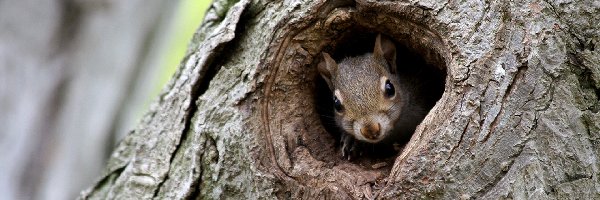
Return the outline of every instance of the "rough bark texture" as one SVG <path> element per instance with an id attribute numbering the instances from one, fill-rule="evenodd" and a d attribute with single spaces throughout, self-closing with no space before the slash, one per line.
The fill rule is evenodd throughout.
<path id="1" fill-rule="evenodd" d="M 318 198 L 350 199 L 365 198 L 525 199 L 600 199 L 600 102 L 600 51 L 597 47 L 600 33 L 600 5 L 594 1 L 514 1 L 510 2 L 448 1 L 286 1 L 269 2 L 242 0 L 238 2 L 216 0 L 190 47 L 187 58 L 170 84 L 139 126 L 122 141 L 114 152 L 101 180 L 83 194 L 83 198 L 140 198 L 195 199 Z M 447 71 L 444 93 L 401 152 L 390 161 L 367 158 L 351 161 L 341 159 L 334 136 L 328 133 L 320 119 L 315 91 L 326 86 L 318 82 L 316 67 L 322 51 L 339 53 L 347 38 L 366 33 L 383 32 L 433 65 Z"/>
<path id="2" fill-rule="evenodd" d="M 0 199 L 69 199 L 77 197 L 78 193 L 90 185 L 99 174 L 117 140 L 133 127 L 134 123 L 139 118 L 136 114 L 141 110 L 155 85 L 152 80 L 157 80 L 163 52 L 157 49 L 166 41 L 165 33 L 171 22 L 171 16 L 177 4 L 173 1 L 157 0 L 110 1 L 51 0 L 47 1 L 31 0 L 0 0 L 0 153 Z"/>

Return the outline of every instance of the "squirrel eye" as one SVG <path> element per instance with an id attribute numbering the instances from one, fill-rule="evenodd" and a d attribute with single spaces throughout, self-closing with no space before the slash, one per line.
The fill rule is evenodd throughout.
<path id="1" fill-rule="evenodd" d="M 385 85 L 385 96 L 388 98 L 390 98 L 394 96 L 395 94 L 395 89 L 392 83 L 388 80 L 386 80 Z"/>
<path id="2" fill-rule="evenodd" d="M 337 112 L 341 112 L 343 111 L 343 107 L 341 102 L 334 94 L 333 98 L 334 102 L 334 107 Z"/>

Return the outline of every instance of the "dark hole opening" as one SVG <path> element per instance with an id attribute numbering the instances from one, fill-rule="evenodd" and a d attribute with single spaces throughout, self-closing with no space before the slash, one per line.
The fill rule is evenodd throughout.
<path id="1" fill-rule="evenodd" d="M 409 48 L 410 42 L 406 37 L 390 37 L 394 41 L 397 53 L 396 57 L 397 69 L 399 79 L 404 79 L 411 83 L 412 92 L 418 96 L 428 113 L 443 94 L 446 74 L 446 67 L 441 56 L 438 55 L 439 59 L 434 61 L 426 61 L 424 55 L 428 52 L 419 52 L 419 50 Z M 339 39 L 323 50 L 329 54 L 339 63 L 344 57 L 352 57 L 372 52 L 375 43 L 375 39 L 378 33 L 366 30 L 357 29 L 342 35 Z M 338 157 L 342 158 L 340 147 L 340 139 L 344 131 L 336 125 L 332 96 L 333 95 L 325 80 L 317 73 L 315 97 L 315 105 L 321 121 L 326 131 L 334 137 L 336 142 L 336 147 L 335 152 Z M 410 139 L 416 127 L 412 127 L 411 134 L 407 135 L 396 140 L 395 145 L 385 144 L 374 144 L 362 142 L 356 147 L 361 148 L 362 155 L 352 158 L 352 162 L 364 163 L 367 161 L 377 162 L 381 160 L 391 160 L 399 153 Z M 319 55 L 319 61 L 323 58 Z M 422 119 L 418 121 L 421 123 Z"/>

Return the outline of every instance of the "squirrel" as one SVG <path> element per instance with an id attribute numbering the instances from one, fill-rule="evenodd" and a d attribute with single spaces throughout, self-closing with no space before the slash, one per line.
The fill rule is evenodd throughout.
<path id="1" fill-rule="evenodd" d="M 425 107 L 413 93 L 415 89 L 411 82 L 412 78 L 403 78 L 399 76 L 396 63 L 396 47 L 393 41 L 378 33 L 375 43 L 373 52 L 354 57 L 343 58 L 338 64 L 328 53 L 322 52 L 323 59 L 318 65 L 318 71 L 333 93 L 333 105 L 336 125 L 342 130 L 340 143 L 342 153 L 342 157 L 350 159 L 358 150 L 358 144 L 363 143 L 395 145 L 398 140 L 410 136 L 416 127 L 420 123 L 427 113 Z"/>

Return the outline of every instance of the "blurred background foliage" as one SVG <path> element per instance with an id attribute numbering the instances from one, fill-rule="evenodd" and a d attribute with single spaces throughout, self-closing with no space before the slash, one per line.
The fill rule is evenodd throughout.
<path id="1" fill-rule="evenodd" d="M 150 103 L 157 101 L 158 96 L 179 66 L 196 30 L 200 25 L 213 0 L 142 0 L 120 1 L 0 0 L 0 150 L 3 154 L 0 158 L 0 199 L 73 199 L 83 190 L 91 186 L 98 178 L 115 146 L 126 134 L 135 129 L 141 117 L 148 112 Z"/>
<path id="2" fill-rule="evenodd" d="M 139 111 L 141 116 L 147 109 L 149 104 L 154 101 L 165 85 L 172 77 L 179 65 L 179 64 L 183 58 L 189 44 L 196 30 L 199 26 L 212 0 L 182 0 L 178 9 L 174 17 L 173 29 L 173 33 L 170 38 L 167 46 L 168 50 L 161 68 L 160 76 L 155 86 L 151 96 L 155 98 L 148 99 L 145 108 Z"/>

